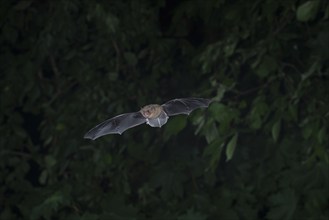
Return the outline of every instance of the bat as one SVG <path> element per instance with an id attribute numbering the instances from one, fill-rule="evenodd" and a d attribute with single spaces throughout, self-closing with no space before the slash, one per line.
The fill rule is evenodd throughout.
<path id="1" fill-rule="evenodd" d="M 141 110 L 137 112 L 127 113 L 122 114 L 109 119 L 99 124 L 87 132 L 84 136 L 84 138 L 94 140 L 102 136 L 109 134 L 121 134 L 128 129 L 145 123 L 152 127 L 161 127 L 167 123 L 169 116 L 184 114 L 188 115 L 194 110 L 198 108 L 204 108 L 208 107 L 211 102 L 211 99 L 197 98 L 180 98 L 171 100 L 161 105 L 156 104 L 152 104 L 144 106 Z"/>

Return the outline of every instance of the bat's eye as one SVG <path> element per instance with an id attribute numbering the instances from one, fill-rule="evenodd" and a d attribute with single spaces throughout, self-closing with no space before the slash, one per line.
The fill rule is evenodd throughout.
<path id="1" fill-rule="evenodd" d="M 147 110 L 144 112 L 146 116 L 149 116 L 151 114 L 150 110 Z"/>

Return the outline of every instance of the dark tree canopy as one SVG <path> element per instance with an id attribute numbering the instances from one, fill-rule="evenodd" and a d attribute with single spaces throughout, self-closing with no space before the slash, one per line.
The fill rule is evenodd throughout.
<path id="1" fill-rule="evenodd" d="M 0 219 L 18 219 L 45 220 L 60 219 L 99 220 L 103 219 L 120 220 L 218 220 L 250 220 L 328 220 L 329 216 L 329 41 L 329 5 L 327 0 L 233 0 L 197 0 L 185 1 L 163 0 L 152 1 L 140 0 L 107 1 L 69 0 L 50 1 L 26 0 L 2 0 L 0 7 L 0 132 Z M 98 123 L 119 114 L 136 111 L 145 104 L 164 103 L 172 98 L 193 97 L 213 98 L 214 102 L 206 109 L 194 111 L 190 116 L 174 116 L 160 129 L 142 125 L 129 130 L 122 135 L 108 135 L 93 141 L 83 139 L 84 133 Z"/>

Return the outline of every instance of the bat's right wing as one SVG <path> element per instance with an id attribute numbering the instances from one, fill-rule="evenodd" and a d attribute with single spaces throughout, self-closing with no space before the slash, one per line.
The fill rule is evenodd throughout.
<path id="1" fill-rule="evenodd" d="M 101 123 L 95 127 L 93 128 L 84 135 L 84 138 L 89 139 L 95 140 L 96 138 L 109 134 L 121 134 L 128 129 L 137 126 L 141 124 L 146 123 L 146 120 L 140 112 L 135 112 L 131 113 L 128 113 L 122 114 L 107 120 Z"/>
<path id="2" fill-rule="evenodd" d="M 167 114 L 169 116 L 181 114 L 185 114 L 189 115 L 192 111 L 198 108 L 204 108 L 208 107 L 211 102 L 211 100 L 210 99 L 198 98 L 181 98 L 179 99 L 174 99 L 169 101 L 162 105 L 162 106 L 164 110 Z"/>

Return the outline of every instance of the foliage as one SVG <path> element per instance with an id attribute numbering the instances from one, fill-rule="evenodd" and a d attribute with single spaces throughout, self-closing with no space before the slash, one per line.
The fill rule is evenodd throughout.
<path id="1" fill-rule="evenodd" d="M 0 60 L 1 84 L 0 151 L 0 219 L 105 219 L 122 220 L 145 219 L 209 220 L 218 219 L 257 219 L 262 220 L 327 219 L 329 215 L 329 150 L 328 146 L 329 90 L 328 84 L 329 42 L 329 6 L 326 0 L 267 0 L 245 1 L 241 0 L 177 1 L 164 0 L 152 1 L 101 1 L 73 0 L 67 1 L 3 0 L 0 9 Z M 145 104 L 166 102 L 174 97 L 213 97 L 214 101 L 208 109 L 195 111 L 189 117 L 181 116 L 173 117 L 161 130 L 143 125 L 127 131 L 122 135 L 109 135 L 93 141 L 82 139 L 84 132 L 99 122 L 122 112 L 136 111 Z"/>

